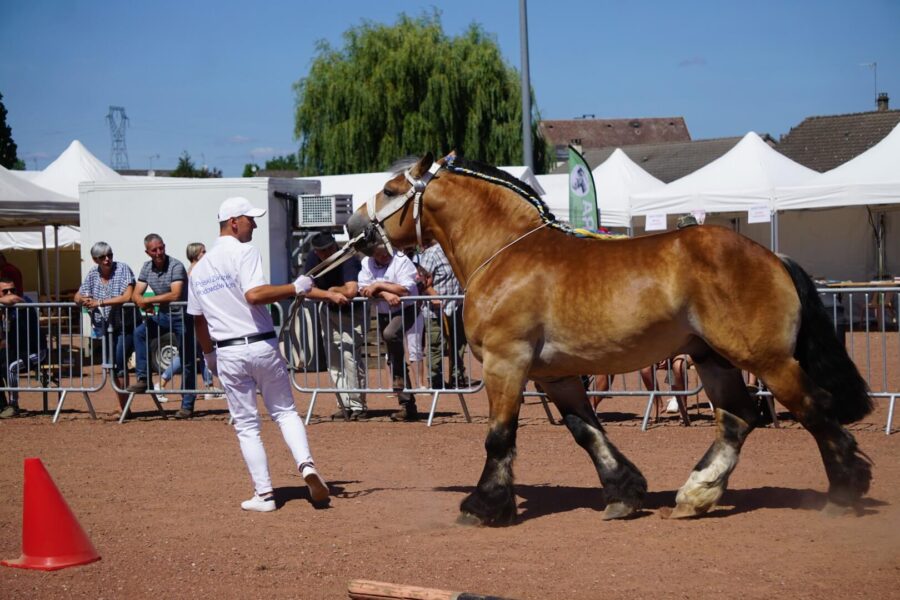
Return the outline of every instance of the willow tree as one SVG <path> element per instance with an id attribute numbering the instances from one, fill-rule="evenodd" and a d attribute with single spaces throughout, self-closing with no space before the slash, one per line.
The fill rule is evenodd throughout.
<path id="1" fill-rule="evenodd" d="M 343 33 L 344 46 L 340 50 L 321 40 L 308 75 L 293 85 L 296 93 L 295 136 L 299 141 L 300 172 L 308 176 L 384 170 L 399 158 L 431 151 L 439 153 L 455 149 L 463 156 L 493 164 L 518 164 L 522 163 L 521 88 L 518 72 L 504 62 L 496 41 L 475 23 L 460 37 L 448 37 L 443 32 L 438 11 L 414 19 L 402 13 L 394 26 L 366 22 Z M 538 133 L 536 114 L 532 133 L 536 170 L 543 173 L 547 164 L 547 146 Z"/>

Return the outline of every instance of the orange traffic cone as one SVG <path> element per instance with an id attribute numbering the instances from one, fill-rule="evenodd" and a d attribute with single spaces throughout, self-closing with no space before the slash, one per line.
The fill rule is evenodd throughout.
<path id="1" fill-rule="evenodd" d="M 24 495 L 22 543 L 22 554 L 18 559 L 0 561 L 4 566 L 50 571 L 94 562 L 101 558 L 74 515 L 39 458 L 26 458 L 24 465 Z"/>

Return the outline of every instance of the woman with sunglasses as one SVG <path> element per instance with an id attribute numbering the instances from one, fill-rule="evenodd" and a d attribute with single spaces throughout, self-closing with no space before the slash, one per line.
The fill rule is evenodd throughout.
<path id="1" fill-rule="evenodd" d="M 110 348 L 114 349 L 113 357 L 114 379 L 117 389 L 123 389 L 127 358 L 133 350 L 133 341 L 132 334 L 135 322 L 134 307 L 123 308 L 124 303 L 130 302 L 135 283 L 134 273 L 126 263 L 113 261 L 113 252 L 108 243 L 100 241 L 94 244 L 91 249 L 91 255 L 96 265 L 88 273 L 74 298 L 76 303 L 90 310 L 95 337 L 105 336 L 111 327 L 113 333 Z M 119 407 L 124 409 L 128 394 L 118 393 Z"/>

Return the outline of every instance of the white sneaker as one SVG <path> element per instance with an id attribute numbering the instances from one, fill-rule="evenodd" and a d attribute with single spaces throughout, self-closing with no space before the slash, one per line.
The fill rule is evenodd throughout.
<path id="1" fill-rule="evenodd" d="M 167 395 L 160 393 L 163 389 L 159 383 L 154 383 L 153 389 L 156 393 L 156 397 L 159 402 L 164 403 L 168 401 Z"/>
<path id="2" fill-rule="evenodd" d="M 679 406 L 678 401 L 676 397 L 673 396 L 669 398 L 666 408 L 666 413 L 679 413 Z"/>
<path id="3" fill-rule="evenodd" d="M 301 474 L 309 489 L 311 498 L 314 504 L 320 504 L 324 503 L 329 499 L 330 493 L 327 484 L 317 471 L 313 465 L 309 463 L 304 463 L 301 467 Z"/>
<path id="4" fill-rule="evenodd" d="M 267 512 L 275 511 L 277 507 L 275 502 L 274 495 L 272 495 L 266 498 L 263 498 L 255 494 L 254 497 L 241 503 L 241 508 L 246 511 Z"/>

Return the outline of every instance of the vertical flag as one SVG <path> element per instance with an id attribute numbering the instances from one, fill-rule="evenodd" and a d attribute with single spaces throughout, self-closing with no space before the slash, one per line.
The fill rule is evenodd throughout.
<path id="1" fill-rule="evenodd" d="M 596 192 L 592 174 L 584 158 L 573 146 L 568 145 L 569 183 L 569 220 L 574 229 L 580 228 L 592 230 L 598 230 L 600 225 L 599 214 L 596 198 Z"/>

